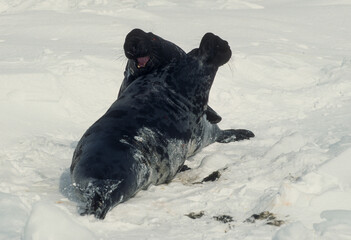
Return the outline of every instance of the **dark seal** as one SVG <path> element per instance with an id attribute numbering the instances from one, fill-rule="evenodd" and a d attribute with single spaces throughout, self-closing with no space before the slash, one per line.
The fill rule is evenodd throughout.
<path id="1" fill-rule="evenodd" d="M 137 78 L 150 73 L 182 58 L 186 58 L 186 54 L 179 46 L 156 35 L 151 32 L 147 33 L 140 29 L 134 29 L 126 35 L 124 46 L 124 53 L 128 60 L 126 66 L 124 74 L 124 78 L 119 91 L 118 98 L 124 90 Z M 213 124 L 219 123 L 222 119 L 209 105 L 205 113 L 207 120 Z"/>
<path id="2" fill-rule="evenodd" d="M 210 124 L 204 116 L 211 86 L 219 66 L 224 64 L 231 58 L 231 51 L 228 43 L 212 33 L 206 33 L 202 39 L 199 48 L 195 49 L 185 57 L 151 73 L 141 76 L 133 81 L 121 94 L 104 115 L 87 130 L 79 142 L 74 153 L 70 170 L 73 184 L 77 189 L 84 203 L 81 207 L 81 214 L 93 214 L 96 218 L 103 219 L 110 209 L 134 196 L 138 191 L 145 189 L 152 184 L 157 185 L 171 181 L 184 164 L 185 159 L 215 141 L 236 141 L 253 137 L 253 133 L 247 130 L 220 130 L 216 124 Z"/>

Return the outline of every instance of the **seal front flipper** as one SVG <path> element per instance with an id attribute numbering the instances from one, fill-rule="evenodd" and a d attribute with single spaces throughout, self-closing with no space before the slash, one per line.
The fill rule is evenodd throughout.
<path id="1" fill-rule="evenodd" d="M 106 179 L 103 180 L 99 179 L 93 179 L 89 181 L 86 187 L 78 187 L 78 190 L 81 191 L 84 202 L 85 203 L 79 206 L 79 211 L 80 215 L 88 215 L 93 214 L 96 218 L 100 219 L 104 219 L 108 211 L 123 200 L 123 195 L 125 192 L 123 188 L 123 181 Z"/>
<path id="2" fill-rule="evenodd" d="M 242 140 L 249 139 L 255 136 L 251 131 L 244 129 L 229 129 L 227 130 L 221 130 L 219 134 L 216 139 L 216 142 L 221 143 L 226 143 L 238 141 Z"/>
<path id="3" fill-rule="evenodd" d="M 222 117 L 218 115 L 218 113 L 213 110 L 210 106 L 208 106 L 206 112 L 205 110 L 206 118 L 211 124 L 215 124 L 219 123 L 222 119 Z"/>

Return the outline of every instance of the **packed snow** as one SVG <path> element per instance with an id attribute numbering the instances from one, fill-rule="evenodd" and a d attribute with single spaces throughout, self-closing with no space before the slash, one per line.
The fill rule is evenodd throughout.
<path id="1" fill-rule="evenodd" d="M 347 0 L 212 0 L 148 0 L 74 0 L 0 0 L 0 7 L 0 218 L 0 239 L 48 240 L 91 239 L 290 239 L 351 239 L 351 11 L 351 2 Z M 253 131 L 257 137 L 247 141 L 211 145 L 185 163 L 192 169 L 178 174 L 170 184 L 151 187 L 110 211 L 104 221 L 98 220 L 91 216 L 80 216 L 72 192 L 69 169 L 74 148 L 85 130 L 106 111 L 117 96 L 126 61 L 122 47 L 126 34 L 136 27 L 156 34 L 179 45 L 187 52 L 198 46 L 202 36 L 207 32 L 213 32 L 229 42 L 233 53 L 232 61 L 220 68 L 211 91 L 209 104 L 223 117 L 220 128 L 245 128 Z M 201 182 L 215 171 L 219 171 L 215 181 Z"/>

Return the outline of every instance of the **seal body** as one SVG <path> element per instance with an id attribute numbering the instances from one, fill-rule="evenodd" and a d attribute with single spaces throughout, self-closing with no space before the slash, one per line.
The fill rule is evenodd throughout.
<path id="1" fill-rule="evenodd" d="M 248 130 L 230 130 L 227 136 L 215 125 L 209 123 L 203 115 L 206 110 L 210 89 L 218 67 L 227 62 L 231 56 L 231 51 L 227 42 L 208 32 L 203 38 L 199 48 L 194 50 L 185 57 L 153 72 L 139 77 L 132 82 L 121 94 L 104 115 L 87 130 L 79 142 L 74 153 L 70 170 L 73 183 L 81 196 L 84 204 L 81 208 L 81 214 L 92 214 L 103 220 L 108 210 L 116 205 L 129 199 L 142 189 L 146 189 L 151 184 L 162 184 L 172 180 L 188 156 L 192 155 L 204 147 L 220 139 L 231 141 L 246 139 L 255 136 Z"/>

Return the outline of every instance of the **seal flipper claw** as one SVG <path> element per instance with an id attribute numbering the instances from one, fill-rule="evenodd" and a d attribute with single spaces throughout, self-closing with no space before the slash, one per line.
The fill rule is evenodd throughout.
<path id="1" fill-rule="evenodd" d="M 210 106 L 208 106 L 206 112 L 205 110 L 206 118 L 211 124 L 215 124 L 219 123 L 222 119 L 222 117 L 218 115 L 218 113 L 213 110 Z"/>
<path id="2" fill-rule="evenodd" d="M 255 136 L 251 131 L 244 129 L 230 129 L 226 130 L 222 130 L 216 139 L 216 142 L 221 143 L 226 143 L 238 141 L 242 140 L 249 139 Z"/>

